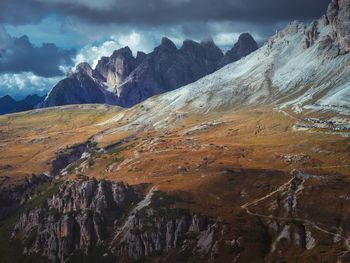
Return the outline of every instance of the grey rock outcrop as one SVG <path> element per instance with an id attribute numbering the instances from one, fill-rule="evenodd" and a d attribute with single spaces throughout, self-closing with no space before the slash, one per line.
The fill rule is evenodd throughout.
<path id="1" fill-rule="evenodd" d="M 137 64 L 137 59 L 133 57 L 132 52 L 129 47 L 127 47 L 114 51 L 111 57 L 102 57 L 99 61 L 96 67 L 96 71 L 103 77 L 103 81 L 107 83 L 107 86 L 111 88 L 112 90 L 116 90 L 126 79 L 129 75 L 135 68 Z"/>
<path id="2" fill-rule="evenodd" d="M 114 105 L 114 101 L 116 100 L 116 95 L 112 92 L 108 90 L 106 85 L 101 82 L 101 75 L 96 71 L 91 68 L 89 64 L 83 63 L 77 66 L 76 72 L 71 73 L 64 79 L 55 85 L 43 102 L 39 104 L 39 107 L 46 107 L 59 106 L 71 104 L 85 104 L 106 103 Z"/>
<path id="3" fill-rule="evenodd" d="M 152 197 L 152 200 L 149 206 L 143 208 L 134 215 L 125 227 L 121 238 L 114 246 L 119 258 L 123 261 L 139 260 L 145 257 L 165 254 L 171 250 L 177 250 L 180 254 L 184 252 L 201 257 L 206 256 L 212 248 L 214 240 L 214 234 L 216 229 L 216 225 L 214 221 L 210 220 L 205 216 L 190 213 L 188 210 L 172 207 L 172 199 L 160 192 L 156 192 Z"/>
<path id="4" fill-rule="evenodd" d="M 318 29 L 318 22 L 317 20 L 311 23 L 311 24 L 305 31 L 304 48 L 306 49 L 312 46 L 318 38 L 319 34 Z"/>
<path id="5" fill-rule="evenodd" d="M 222 52 L 218 55 L 217 51 L 211 47 L 187 40 L 183 44 L 182 48 L 178 49 L 172 41 L 167 38 L 163 38 L 160 46 L 156 47 L 153 52 L 145 56 L 142 61 L 134 71 L 128 76 L 127 80 L 118 87 L 118 95 L 117 104 L 123 107 L 130 107 L 152 96 L 156 95 L 179 88 L 215 71 L 217 60 L 223 56 Z M 212 52 L 216 52 L 214 56 Z"/>
<path id="6" fill-rule="evenodd" d="M 341 53 L 346 53 L 350 51 L 350 0 L 332 0 L 328 8 L 327 12 L 327 16 L 328 20 L 334 31 L 336 35 L 336 39 L 340 47 Z"/>
<path id="7" fill-rule="evenodd" d="M 107 235 L 107 228 L 113 225 L 127 206 L 137 199 L 132 188 L 122 183 L 114 183 L 107 181 L 92 181 L 66 181 L 60 188 L 58 192 L 48 199 L 43 207 L 27 211 L 21 215 L 15 226 L 12 237 L 23 236 L 23 243 L 24 249 L 23 253 L 29 256 L 39 255 L 43 261 L 54 262 L 64 262 L 71 254 L 79 252 L 86 256 L 91 248 L 104 242 Z"/>
<path id="8" fill-rule="evenodd" d="M 131 223 L 131 227 L 122 239 L 119 245 L 118 251 L 121 258 L 126 258 L 135 260 L 144 257 L 150 256 L 161 253 L 165 253 L 172 249 L 183 249 L 182 245 L 183 245 L 190 235 L 198 237 L 202 231 L 206 231 L 209 226 L 209 222 L 206 217 L 195 215 L 186 214 L 166 217 L 151 217 L 155 210 L 149 209 L 146 216 L 139 214 L 135 217 Z M 196 252 L 198 240 L 196 237 L 192 242 L 191 251 Z M 208 244 L 208 251 L 213 244 Z"/>
<path id="9" fill-rule="evenodd" d="M 69 180 L 61 184 L 41 206 L 28 206 L 16 222 L 10 239 L 21 241 L 23 248 L 21 252 L 29 258 L 38 260 L 42 262 L 73 262 L 77 259 L 81 262 L 95 254 L 98 247 L 99 253 L 96 260 L 99 262 L 108 255 L 114 262 L 131 262 L 149 257 L 159 259 L 167 256 L 170 251 L 176 252 L 180 256 L 203 258 L 218 253 L 218 248 L 214 246 L 219 227 L 219 223 L 199 214 L 193 214 L 189 210 L 176 207 L 177 199 L 159 191 L 151 191 L 143 200 L 133 188 L 125 184 L 102 180 Z"/>
<path id="10" fill-rule="evenodd" d="M 76 71 L 71 73 L 64 79 L 59 82 L 50 92 L 40 107 L 47 107 L 71 104 L 103 103 L 125 107 L 130 107 L 152 96 L 176 89 L 193 82 L 215 71 L 225 65 L 233 62 L 249 54 L 257 49 L 257 45 L 254 39 L 248 34 L 243 34 L 233 49 L 224 56 L 223 52 L 218 48 L 212 40 L 204 41 L 200 43 L 186 39 L 179 50 L 174 43 L 168 38 L 163 38 L 160 45 L 154 49 L 154 51 L 148 54 L 142 52 L 138 52 L 136 58 L 132 54 L 131 49 L 127 47 L 117 50 L 109 57 L 102 57 L 94 70 L 86 62 L 78 65 Z"/>

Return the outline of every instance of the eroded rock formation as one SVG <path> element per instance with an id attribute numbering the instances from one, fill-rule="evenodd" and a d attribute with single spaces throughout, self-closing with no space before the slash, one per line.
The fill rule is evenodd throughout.
<path id="1" fill-rule="evenodd" d="M 125 212 L 125 208 L 131 205 L 137 198 L 132 188 L 122 183 L 114 183 L 107 181 L 94 181 L 96 180 L 84 181 L 67 181 L 60 187 L 59 191 L 47 200 L 43 206 L 35 209 L 28 210 L 21 215 L 15 226 L 12 236 L 14 238 L 22 236 L 22 241 L 24 248 L 23 253 L 29 256 L 35 256 L 37 255 L 45 261 L 54 262 L 63 262 L 73 254 L 78 253 L 88 254 L 90 249 L 106 241 L 109 233 L 107 229 L 115 224 L 120 216 Z"/>
<path id="2" fill-rule="evenodd" d="M 350 0 L 332 0 L 328 8 L 327 12 L 327 16 L 328 20 L 334 31 L 336 39 L 339 44 L 341 52 L 346 53 L 350 51 Z"/>

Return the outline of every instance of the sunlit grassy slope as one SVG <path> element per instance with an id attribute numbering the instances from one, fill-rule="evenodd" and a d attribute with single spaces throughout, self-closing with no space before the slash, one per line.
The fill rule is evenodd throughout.
<path id="1" fill-rule="evenodd" d="M 1 187 L 22 182 L 27 175 L 43 173 L 51 169 L 51 161 L 55 158 L 58 151 L 66 147 L 92 140 L 97 143 L 97 147 L 104 147 L 105 151 L 96 152 L 89 157 L 72 164 L 65 178 L 92 178 L 124 181 L 133 185 L 148 183 L 155 185 L 161 190 L 178 194 L 184 201 L 182 205 L 192 210 L 215 218 L 219 217 L 230 225 L 227 238 L 234 236 L 245 236 L 248 241 L 247 251 L 241 255 L 243 262 L 261 262 L 265 241 L 260 243 L 259 236 L 254 230 L 262 220 L 245 213 L 241 206 L 245 203 L 265 195 L 290 180 L 290 172 L 297 171 L 318 176 L 321 180 L 309 180 L 304 184 L 305 189 L 298 207 L 300 214 L 327 226 L 333 227 L 337 218 L 342 218 L 349 206 L 337 197 L 346 194 L 349 183 L 350 141 L 348 135 L 319 131 L 297 131 L 293 127 L 300 117 L 266 107 L 258 108 L 248 108 L 235 111 L 215 112 L 207 114 L 189 114 L 184 118 L 158 128 L 137 126 L 126 129 L 121 128 L 128 124 L 134 111 L 115 121 L 108 121 L 122 112 L 120 108 L 95 105 L 69 106 L 4 116 L 0 117 L 0 169 Z M 321 255 L 319 246 L 303 255 L 296 261 L 294 257 L 298 252 L 295 247 L 290 249 L 290 262 L 318 262 L 322 257 L 330 259 L 342 249 L 342 245 L 332 246 L 325 245 L 326 252 Z M 251 208 L 253 212 L 265 213 L 274 200 L 267 199 L 258 207 Z M 312 234 L 320 240 L 328 240 L 330 236 L 313 230 Z"/>
<path id="2" fill-rule="evenodd" d="M 10 115 L 0 116 L 0 172 L 2 177 L 2 181 L 12 183 L 32 174 L 40 174 L 50 170 L 50 163 L 54 158 L 57 151 L 64 148 L 78 143 L 85 142 L 90 137 L 98 132 L 99 128 L 93 124 L 109 118 L 115 114 L 119 109 L 114 107 L 88 105 L 86 106 L 69 106 L 21 113 Z"/>

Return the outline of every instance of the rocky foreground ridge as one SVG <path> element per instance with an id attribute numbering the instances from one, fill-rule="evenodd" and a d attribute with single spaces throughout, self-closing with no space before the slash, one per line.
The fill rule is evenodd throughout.
<path id="1" fill-rule="evenodd" d="M 218 228 L 218 224 L 204 216 L 193 214 L 189 210 L 172 207 L 176 202 L 174 198 L 156 190 L 152 190 L 144 197 L 140 196 L 133 188 L 123 183 L 115 183 L 110 181 L 82 180 L 73 180 L 62 183 L 57 191 L 44 202 L 41 206 L 25 210 L 16 222 L 11 235 L 12 240 L 19 240 L 23 248 L 22 253 L 30 258 L 43 262 L 75 262 L 79 259 L 87 262 L 92 258 L 96 258 L 100 263 L 104 260 L 128 262 L 148 257 L 159 257 L 173 249 L 181 251 L 188 256 L 193 254 L 200 258 L 210 253 L 214 244 L 214 233 Z"/>

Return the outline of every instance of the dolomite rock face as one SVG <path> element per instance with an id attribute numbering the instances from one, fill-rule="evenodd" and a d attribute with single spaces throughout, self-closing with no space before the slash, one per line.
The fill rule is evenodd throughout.
<path id="1" fill-rule="evenodd" d="M 78 65 L 76 71 L 70 74 L 56 85 L 50 92 L 44 101 L 38 106 L 43 107 L 59 106 L 69 104 L 103 103 L 125 107 L 130 107 L 152 96 L 173 90 L 193 82 L 207 75 L 212 73 L 220 68 L 241 58 L 249 54 L 258 48 L 256 43 L 250 34 L 242 34 L 234 48 L 224 55 L 222 51 L 215 44 L 212 40 L 204 41 L 200 43 L 190 40 L 185 40 L 181 48 L 178 49 L 174 43 L 169 39 L 164 37 L 159 46 L 155 48 L 153 52 L 146 54 L 142 52 L 138 52 L 135 58 L 128 46 L 115 51 L 110 57 L 102 57 L 94 70 L 86 62 Z"/>
<path id="2" fill-rule="evenodd" d="M 127 262 L 149 257 L 154 258 L 166 256 L 169 250 L 174 250 L 201 258 L 211 253 L 215 242 L 214 235 L 220 227 L 218 223 L 202 215 L 192 213 L 188 210 L 174 207 L 176 201 L 165 193 L 157 191 L 141 198 L 133 188 L 123 183 L 116 183 L 104 180 L 100 181 L 92 180 L 73 180 L 62 183 L 56 193 L 49 197 L 42 206 L 28 209 L 17 220 L 11 236 L 12 240 L 21 240 L 23 247 L 22 253 L 31 258 L 39 259 L 43 262 L 74 262 L 91 257 L 97 248 L 100 253 L 97 258 L 98 262 L 107 256 L 114 261 Z M 213 254 L 217 253 L 217 246 Z"/>
<path id="3" fill-rule="evenodd" d="M 327 17 L 336 35 L 336 39 L 339 44 L 342 53 L 346 53 L 350 51 L 350 0 L 332 0 L 328 8 L 327 13 Z"/>
<path id="4" fill-rule="evenodd" d="M 319 35 L 318 28 L 318 22 L 317 20 L 313 22 L 312 22 L 310 26 L 305 30 L 305 37 L 304 48 L 306 49 L 314 45 L 315 41 L 317 40 Z"/>
<path id="5" fill-rule="evenodd" d="M 156 254 L 168 252 L 171 249 L 190 250 L 192 254 L 198 253 L 200 256 L 204 256 L 209 252 L 213 245 L 213 239 L 206 240 L 200 239 L 200 235 L 208 237 L 212 236 L 216 228 L 210 226 L 214 223 L 209 221 L 206 217 L 198 215 L 192 215 L 184 213 L 183 215 L 179 214 L 173 215 L 170 213 L 163 217 L 158 217 L 156 211 L 151 208 L 144 212 L 147 214 L 138 213 L 133 219 L 129 227 L 118 245 L 119 258 L 135 260 Z M 194 236 L 194 239 L 190 240 L 188 236 Z"/>
<path id="6" fill-rule="evenodd" d="M 154 49 L 152 53 L 148 54 L 129 76 L 126 81 L 117 88 L 118 97 L 117 104 L 123 107 L 130 107 L 152 96 L 176 89 L 198 79 L 215 71 L 217 63 L 223 56 L 222 52 L 215 45 L 202 44 L 189 40 L 184 41 L 183 45 L 179 50 L 171 40 L 167 38 L 163 38 L 160 45 Z"/>
<path id="7" fill-rule="evenodd" d="M 102 75 L 103 79 L 112 90 L 115 90 L 121 83 L 125 81 L 128 76 L 135 68 L 137 64 L 137 59 L 133 57 L 132 52 L 129 47 L 125 47 L 114 52 L 111 57 L 102 57 L 99 61 L 96 67 L 96 71 Z"/>
<path id="8" fill-rule="evenodd" d="M 76 71 L 70 74 L 64 79 L 55 85 L 43 102 L 38 105 L 42 108 L 45 107 L 59 106 L 73 104 L 83 104 L 106 103 L 112 104 L 117 99 L 114 93 L 108 90 L 106 85 L 101 83 L 98 79 L 102 78 L 100 74 L 92 69 L 89 64 L 83 63 L 78 65 Z"/>
<path id="9" fill-rule="evenodd" d="M 193 214 L 189 210 L 176 207 L 178 202 L 177 198 L 160 191 L 151 190 L 141 202 L 137 205 L 137 209 L 130 213 L 122 226 L 116 231 L 112 242 L 111 247 L 118 259 L 124 262 L 132 262 L 150 257 L 157 258 L 161 261 L 162 256 L 167 256 L 170 250 L 176 251 L 180 258 L 182 254 L 190 255 L 196 258 L 202 258 L 210 253 L 214 242 L 214 234 L 219 228 L 219 224 L 203 215 Z"/>
<path id="10" fill-rule="evenodd" d="M 59 191 L 47 200 L 44 206 L 36 209 L 29 210 L 22 214 L 15 226 L 12 236 L 14 238 L 20 234 L 24 237 L 23 242 L 24 249 L 23 253 L 29 256 L 38 255 L 45 261 L 54 262 L 62 262 L 68 258 L 73 252 L 79 252 L 87 255 L 90 249 L 95 246 L 102 244 L 107 236 L 107 227 L 113 225 L 115 220 L 117 220 L 127 206 L 131 204 L 136 198 L 134 191 L 128 186 L 122 183 L 114 183 L 107 181 L 67 181 L 60 187 Z"/>

